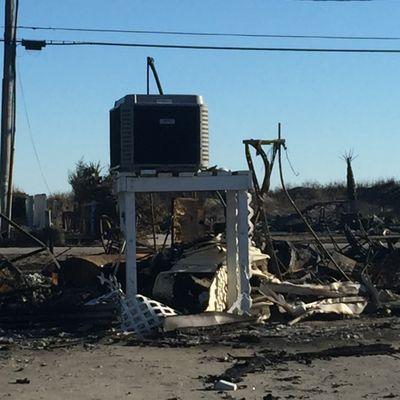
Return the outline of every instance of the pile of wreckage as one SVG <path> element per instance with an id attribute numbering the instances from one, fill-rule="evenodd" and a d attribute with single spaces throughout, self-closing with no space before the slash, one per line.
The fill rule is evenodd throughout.
<path id="1" fill-rule="evenodd" d="M 350 211 L 340 223 L 340 231 L 334 236 L 324 220 L 324 241 L 319 237 L 305 217 L 307 210 L 301 212 L 286 189 L 283 178 L 281 156 L 282 147 L 287 149 L 279 134 L 277 140 L 244 140 L 247 162 L 253 177 L 254 197 L 253 229 L 249 253 L 251 296 L 252 307 L 249 315 L 239 315 L 229 312 L 227 301 L 227 269 L 225 236 L 215 220 L 213 234 L 204 229 L 204 212 L 197 198 L 175 199 L 170 228 L 162 246 L 157 247 L 153 222 L 154 247 L 136 246 L 138 296 L 125 296 L 125 268 L 124 245 L 116 239 L 115 230 L 111 229 L 104 247 L 106 254 L 62 258 L 51 253 L 45 244 L 25 231 L 2 214 L 0 216 L 15 229 L 26 235 L 38 245 L 39 249 L 28 254 L 0 260 L 0 327 L 33 326 L 40 324 L 68 324 L 73 327 L 81 323 L 97 325 L 117 325 L 140 336 L 179 329 L 258 321 L 268 327 L 268 321 L 278 321 L 292 324 L 311 317 L 356 317 L 363 313 L 396 313 L 400 308 L 400 248 L 396 246 L 400 236 L 377 227 L 379 235 L 365 229 L 355 204 L 356 199 L 354 177 L 351 168 L 352 154 L 346 155 L 348 196 L 346 209 Z M 279 173 L 283 191 L 306 232 L 299 235 L 289 234 L 282 238 L 272 235 L 264 202 L 269 189 L 272 169 L 275 158 L 279 161 Z M 45 251 L 50 257 L 39 273 L 27 274 L 18 268 L 18 263 Z M 261 186 L 257 180 L 250 152 L 251 147 L 262 157 L 265 169 L 265 176 Z M 262 146 L 272 146 L 272 155 L 269 159 Z M 167 247 L 168 233 L 176 239 Z M 223 194 L 217 192 L 220 202 L 224 205 Z"/>
<path id="2" fill-rule="evenodd" d="M 25 256 L 0 260 L 0 327 L 31 327 L 40 324 L 69 324 L 73 326 L 81 322 L 97 325 L 122 325 L 123 330 L 132 330 L 140 336 L 179 329 L 256 321 L 268 325 L 268 321 L 286 321 L 289 325 L 312 316 L 358 316 L 363 313 L 396 313 L 400 308 L 400 250 L 391 236 L 382 236 L 377 239 L 369 237 L 365 232 L 356 232 L 347 227 L 345 231 L 346 243 L 337 244 L 333 241 L 329 246 L 313 240 L 308 243 L 285 240 L 276 240 L 262 228 L 255 231 L 253 244 L 249 250 L 251 295 L 252 301 L 251 315 L 237 315 L 227 312 L 227 282 L 226 249 L 223 235 L 210 235 L 189 243 L 177 243 L 171 246 L 164 246 L 157 251 L 142 247 L 137 250 L 138 295 L 134 299 L 125 297 L 125 259 L 123 254 L 104 254 L 79 257 L 68 257 L 61 261 L 52 254 L 41 272 L 25 274 L 16 266 Z M 42 252 L 47 249 L 42 242 Z"/>

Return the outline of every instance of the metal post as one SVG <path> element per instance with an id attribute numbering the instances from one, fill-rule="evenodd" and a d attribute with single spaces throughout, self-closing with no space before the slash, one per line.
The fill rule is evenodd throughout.
<path id="1" fill-rule="evenodd" d="M 161 83 L 159 79 L 158 74 L 155 67 L 154 63 L 154 59 L 151 57 L 147 57 L 147 94 L 149 94 L 149 68 L 151 69 L 160 95 L 162 95 L 164 94 L 162 88 Z"/>
<path id="2" fill-rule="evenodd" d="M 2 104 L 1 127 L 1 141 L 0 164 L 0 211 L 6 214 L 10 219 L 11 215 L 12 191 L 10 179 L 12 175 L 11 163 L 13 158 L 12 153 L 15 131 L 15 69 L 16 47 L 16 20 L 17 10 L 14 0 L 5 0 L 4 57 L 3 75 L 2 86 Z"/>

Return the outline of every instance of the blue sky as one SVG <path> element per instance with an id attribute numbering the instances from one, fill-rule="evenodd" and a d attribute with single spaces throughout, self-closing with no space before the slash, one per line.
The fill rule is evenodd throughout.
<path id="1" fill-rule="evenodd" d="M 400 175 L 398 153 L 400 146 L 400 54 L 239 53 L 181 50 L 85 47 L 48 47 L 40 52 L 28 52 L 19 47 L 17 62 L 23 84 L 32 131 L 46 178 L 52 192 L 68 190 L 67 175 L 78 159 L 108 163 L 108 112 L 115 100 L 129 93 L 144 93 L 146 89 L 145 74 L 145 58 L 149 55 L 154 57 L 165 92 L 202 94 L 209 107 L 211 164 L 233 169 L 245 169 L 242 138 L 274 138 L 279 120 L 283 125 L 283 134 L 287 141 L 291 160 L 300 176 L 294 176 L 286 164 L 287 181 L 295 185 L 305 181 L 327 182 L 344 179 L 346 166 L 339 156 L 352 147 L 359 156 L 353 165 L 358 180 L 371 180 Z M 204 0 L 200 1 L 182 0 L 116 0 L 112 1 L 94 0 L 20 0 L 20 25 L 30 25 L 165 30 L 295 34 L 358 35 L 400 36 L 400 0 L 383 0 L 360 2 L 273 0 Z M 229 45 L 311 47 L 400 48 L 400 42 L 358 41 L 353 42 L 312 40 L 169 37 L 139 35 L 19 31 L 19 38 L 97 40 L 157 43 L 179 43 Z M 18 102 L 15 177 L 15 184 L 29 193 L 47 192 L 32 148 L 19 87 Z"/>

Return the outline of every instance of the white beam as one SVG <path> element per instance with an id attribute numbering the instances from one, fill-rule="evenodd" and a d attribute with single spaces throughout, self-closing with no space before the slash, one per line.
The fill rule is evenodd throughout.
<path id="1" fill-rule="evenodd" d="M 252 185 L 250 172 L 245 174 L 231 175 L 203 176 L 170 176 L 134 177 L 127 174 L 121 174 L 118 179 L 117 191 L 150 192 L 197 191 L 235 190 L 248 190 Z"/>

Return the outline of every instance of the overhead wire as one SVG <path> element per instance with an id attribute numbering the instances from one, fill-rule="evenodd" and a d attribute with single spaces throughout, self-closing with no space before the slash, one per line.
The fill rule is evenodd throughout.
<path id="1" fill-rule="evenodd" d="M 394 53 L 400 53 L 400 49 L 387 49 L 383 48 L 379 49 L 375 48 L 323 48 L 301 47 L 262 47 L 240 46 L 227 46 L 205 45 L 196 45 L 149 43 L 110 42 L 96 41 L 55 40 L 53 39 L 38 40 L 24 39 L 15 40 L 18 45 L 23 45 L 29 42 L 42 42 L 46 46 L 97 46 L 120 47 L 152 48 L 171 49 L 204 50 L 240 51 L 271 52 L 307 52 L 316 53 L 320 52 L 325 53 Z M 4 42 L 4 39 L 0 39 L 0 42 Z"/>
<path id="2" fill-rule="evenodd" d="M 45 40 L 46 46 L 98 46 L 121 47 L 151 48 L 178 49 L 196 50 L 237 51 L 270 52 L 309 52 L 316 53 L 320 52 L 327 53 L 400 53 L 400 49 L 378 49 L 368 48 L 364 49 L 356 48 L 321 48 L 299 47 L 262 47 L 240 46 L 226 46 L 204 45 L 196 45 L 149 43 L 110 42 L 96 41 L 79 41 L 57 40 Z M 18 43 L 22 43 L 22 40 L 18 40 Z"/>
<path id="3" fill-rule="evenodd" d="M 77 32 L 108 33 L 124 33 L 133 34 L 156 35 L 183 36 L 235 37 L 252 38 L 279 38 L 302 39 L 317 39 L 340 40 L 374 40 L 393 41 L 400 40 L 400 37 L 394 36 L 373 36 L 351 35 L 331 35 L 309 34 L 279 34 L 257 33 L 218 32 L 206 32 L 184 31 L 156 30 L 126 29 L 89 28 L 69 27 L 36 26 L 24 25 L 19 25 L 17 29 L 29 30 L 52 31 Z"/>
<path id="4" fill-rule="evenodd" d="M 269 52 L 292 52 L 355 53 L 400 53 L 400 49 L 383 49 L 369 48 L 365 49 L 353 48 L 330 48 L 290 47 L 262 47 L 240 46 L 228 46 L 177 44 L 147 43 L 137 43 L 115 42 L 93 41 L 59 40 L 44 40 L 46 46 L 98 46 L 121 47 L 154 48 L 200 50 L 207 50 Z M 288 38 L 317 39 L 378 40 L 400 40 L 400 37 L 378 36 L 342 36 L 320 35 L 292 35 L 258 34 L 203 32 L 161 31 L 110 29 L 82 28 L 47 27 L 35 26 L 28 26 L 20 25 L 19 29 L 74 31 L 87 32 L 132 33 L 168 35 L 209 36 L 255 37 Z M 38 165 L 44 182 L 49 192 L 51 193 L 47 180 L 44 174 L 43 170 L 34 140 L 31 127 L 19 71 L 18 72 L 19 80 L 30 137 Z M 16 43 L 21 44 L 22 40 L 18 39 Z M 2 43 L 5 39 L 0 39 Z"/>
<path id="5" fill-rule="evenodd" d="M 282 157 L 282 147 L 285 147 L 285 145 L 279 144 L 278 149 L 278 157 L 279 175 L 282 189 L 286 197 L 296 212 L 302 220 L 306 227 L 313 237 L 315 241 L 317 247 L 321 253 L 321 255 L 325 256 L 327 260 L 329 260 L 336 269 L 341 273 L 343 277 L 349 281 L 351 281 L 350 277 L 346 273 L 336 261 L 321 241 L 318 236 L 292 198 L 286 187 L 283 174 Z M 278 139 L 281 140 L 281 125 L 279 122 L 278 127 Z"/>
<path id="6" fill-rule="evenodd" d="M 284 148 L 287 161 L 289 165 L 292 172 L 296 177 L 300 175 L 300 173 L 296 171 L 289 157 L 288 149 L 286 148 Z"/>
<path id="7" fill-rule="evenodd" d="M 35 142 L 31 126 L 30 119 L 27 107 L 26 99 L 25 97 L 23 85 L 20 72 L 18 68 L 17 70 L 18 80 L 22 99 L 27 126 L 30 139 L 34 153 L 38 166 L 42 179 L 47 189 L 49 194 L 53 193 L 49 185 L 45 175 L 44 172 L 40 159 Z"/>

